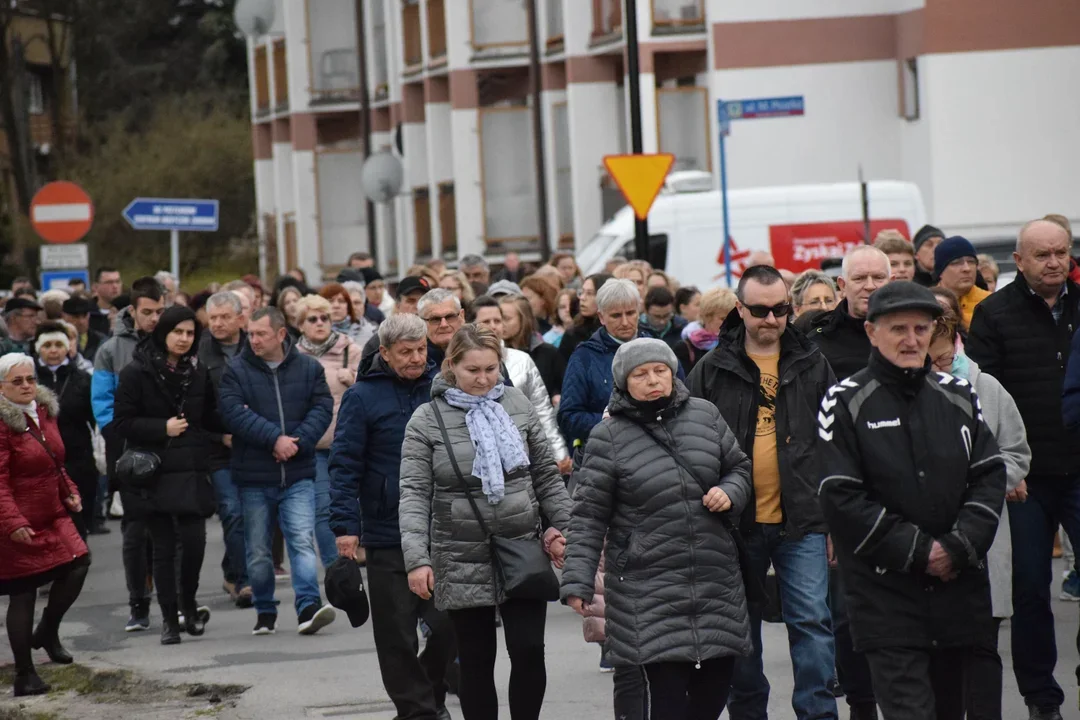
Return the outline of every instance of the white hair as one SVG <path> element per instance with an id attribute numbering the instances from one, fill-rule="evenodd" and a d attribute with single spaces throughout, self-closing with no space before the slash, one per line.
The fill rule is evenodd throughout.
<path id="1" fill-rule="evenodd" d="M 598 292 L 596 301 L 599 311 L 606 313 L 619 307 L 631 306 L 638 307 L 641 302 L 641 296 L 634 282 L 628 279 L 609 279 Z"/>
<path id="2" fill-rule="evenodd" d="M 411 314 L 396 314 L 388 318 L 379 326 L 378 333 L 380 346 L 388 348 L 392 347 L 395 343 L 403 341 L 415 341 L 427 338 L 426 324 L 419 316 Z"/>
<path id="3" fill-rule="evenodd" d="M 421 297 L 417 304 L 417 313 L 423 318 L 428 308 L 434 305 L 440 305 L 452 300 L 454 304 L 455 311 L 460 312 L 462 308 L 460 301 L 454 291 L 440 288 L 436 288 L 429 291 Z"/>
<path id="4" fill-rule="evenodd" d="M 849 267 L 851 259 L 858 254 L 865 253 L 870 253 L 878 256 L 879 260 L 883 263 L 887 273 L 891 270 L 889 257 L 882 251 L 875 247 L 867 245 L 863 245 L 850 250 L 844 257 L 842 263 L 842 275 L 846 281 L 849 279 Z"/>
<path id="5" fill-rule="evenodd" d="M 5 380 L 10 372 L 15 368 L 24 366 L 28 366 L 34 369 L 34 359 L 27 355 L 22 353 L 11 353 L 0 357 L 0 380 Z"/>
<path id="6" fill-rule="evenodd" d="M 212 295 L 207 301 L 206 306 L 208 310 L 214 307 L 228 306 L 236 315 L 242 314 L 243 309 L 242 302 L 239 295 L 233 291 L 221 291 Z"/>
<path id="7" fill-rule="evenodd" d="M 350 294 L 354 292 L 364 293 L 366 287 L 364 283 L 353 280 L 343 282 L 342 285 L 346 291 L 346 292 Z"/>
<path id="8" fill-rule="evenodd" d="M 55 300 L 62 302 L 67 300 L 71 297 L 70 293 L 61 289 L 52 289 L 42 293 L 39 300 L 43 303 Z"/>

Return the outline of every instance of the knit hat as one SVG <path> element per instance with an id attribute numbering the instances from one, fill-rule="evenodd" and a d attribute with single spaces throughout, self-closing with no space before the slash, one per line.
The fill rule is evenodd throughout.
<path id="1" fill-rule="evenodd" d="M 945 238 L 944 233 L 937 227 L 927 224 L 920 228 L 916 233 L 912 242 L 915 252 L 918 252 L 922 244 L 928 240 L 936 237 Z"/>
<path id="2" fill-rule="evenodd" d="M 497 297 L 505 295 L 523 295 L 521 288 L 518 284 L 508 280 L 499 280 L 491 285 L 488 289 L 487 294 L 493 297 Z"/>
<path id="3" fill-rule="evenodd" d="M 955 260 L 966 257 L 977 258 L 977 253 L 972 243 L 962 236 L 954 236 L 944 240 L 936 247 L 934 255 L 934 275 L 935 279 L 939 278 L 944 269 Z"/>
<path id="4" fill-rule="evenodd" d="M 195 328 L 195 337 L 192 346 L 187 355 L 194 355 L 198 349 L 201 331 L 201 327 L 194 312 L 187 307 L 175 305 L 165 310 L 161 316 L 152 334 L 153 344 L 162 351 L 167 351 L 166 338 L 180 323 L 189 320 L 193 321 Z"/>
<path id="5" fill-rule="evenodd" d="M 380 272 L 377 269 L 369 267 L 370 268 L 362 268 L 360 271 L 364 284 L 367 285 L 377 281 L 381 281 L 384 279 Z"/>
<path id="6" fill-rule="evenodd" d="M 620 346 L 615 355 L 612 365 L 612 372 L 615 386 L 625 391 L 627 377 L 636 368 L 646 363 L 659 362 L 667 364 L 674 375 L 678 369 L 678 360 L 669 345 L 663 341 L 651 338 L 638 338 Z"/>
<path id="7" fill-rule="evenodd" d="M 893 281 L 876 290 L 870 297 L 867 320 L 872 322 L 881 317 L 892 313 L 913 310 L 924 311 L 936 318 L 942 315 L 943 311 L 935 296 L 929 289 L 910 281 Z"/>

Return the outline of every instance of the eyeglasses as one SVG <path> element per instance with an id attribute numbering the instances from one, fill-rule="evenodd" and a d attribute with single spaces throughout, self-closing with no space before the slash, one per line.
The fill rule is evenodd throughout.
<path id="1" fill-rule="evenodd" d="M 325 323 L 330 321 L 330 316 L 325 314 L 320 315 L 316 315 L 308 316 L 306 319 L 307 322 L 312 324 L 316 323 L 321 322 Z"/>
<path id="2" fill-rule="evenodd" d="M 767 318 L 770 313 L 777 318 L 785 317 L 791 313 L 792 307 L 790 303 L 782 303 L 774 306 L 756 305 L 743 305 L 754 318 L 761 319 Z"/>
<path id="3" fill-rule="evenodd" d="M 461 313 L 453 313 L 448 315 L 438 316 L 432 316 L 424 319 L 427 324 L 436 327 L 441 326 L 445 320 L 449 325 L 454 319 L 459 317 Z"/>
<path id="4" fill-rule="evenodd" d="M 16 387 L 20 387 L 24 385 L 37 385 L 37 378 L 33 376 L 27 376 L 25 377 L 18 377 L 5 381 Z"/>

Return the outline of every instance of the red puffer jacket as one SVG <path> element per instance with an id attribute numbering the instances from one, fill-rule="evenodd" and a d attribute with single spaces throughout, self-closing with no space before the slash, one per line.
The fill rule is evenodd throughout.
<path id="1" fill-rule="evenodd" d="M 40 386 L 36 397 L 41 432 L 45 441 L 56 457 L 56 462 L 30 433 L 39 432 L 37 428 L 29 429 L 27 415 L 0 396 L 0 579 L 8 580 L 34 575 L 72 561 L 88 552 L 63 502 L 69 495 L 79 495 L 76 486 L 63 470 L 64 450 L 57 423 L 58 404 L 53 393 Z M 30 527 L 35 534 L 30 545 L 13 542 L 11 534 L 23 527 Z"/>

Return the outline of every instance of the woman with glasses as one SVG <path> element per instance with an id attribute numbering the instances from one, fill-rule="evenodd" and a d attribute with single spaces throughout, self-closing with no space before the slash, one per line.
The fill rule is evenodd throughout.
<path id="1" fill-rule="evenodd" d="M 82 512 L 82 497 L 64 468 L 65 450 L 58 427 L 58 404 L 55 394 L 37 384 L 33 358 L 14 352 L 0 358 L 0 594 L 9 598 L 6 620 L 7 633 L 15 662 L 14 696 L 46 694 L 50 688 L 37 674 L 31 656 L 32 648 L 43 648 L 54 663 L 69 664 L 74 660 L 61 644 L 57 633 L 61 620 L 80 594 L 90 562 L 89 552 L 70 515 Z M 51 582 L 48 603 L 36 631 L 33 627 L 37 589 Z"/>
<path id="2" fill-rule="evenodd" d="M 601 326 L 596 299 L 596 295 L 604 284 L 614 276 L 608 274 L 600 273 L 589 276 L 583 281 L 581 289 L 578 293 L 579 303 L 579 312 L 574 318 L 572 323 L 566 330 L 559 347 L 560 352 L 567 361 L 579 344 L 590 338 Z"/>
<path id="3" fill-rule="evenodd" d="M 475 292 L 462 271 L 446 270 L 442 273 L 439 285 L 440 288 L 450 290 L 456 295 L 462 306 L 467 308 L 475 299 Z"/>
<path id="4" fill-rule="evenodd" d="M 836 287 L 832 279 L 823 272 L 815 270 L 807 270 L 798 276 L 791 288 L 791 295 L 795 319 L 810 311 L 831 311 L 836 307 L 837 301 Z"/>
<path id="5" fill-rule="evenodd" d="M 330 528 L 330 490 L 329 463 L 330 447 L 333 441 L 339 409 L 345 392 L 355 383 L 362 353 L 362 346 L 355 344 L 348 334 L 336 330 L 332 324 L 333 302 L 320 295 L 308 295 L 297 303 L 298 318 L 302 335 L 298 344 L 299 353 L 316 358 L 323 367 L 334 402 L 331 424 L 316 446 L 315 509 L 315 528 L 316 542 L 324 568 L 329 567 L 337 557 L 336 540 Z"/>

